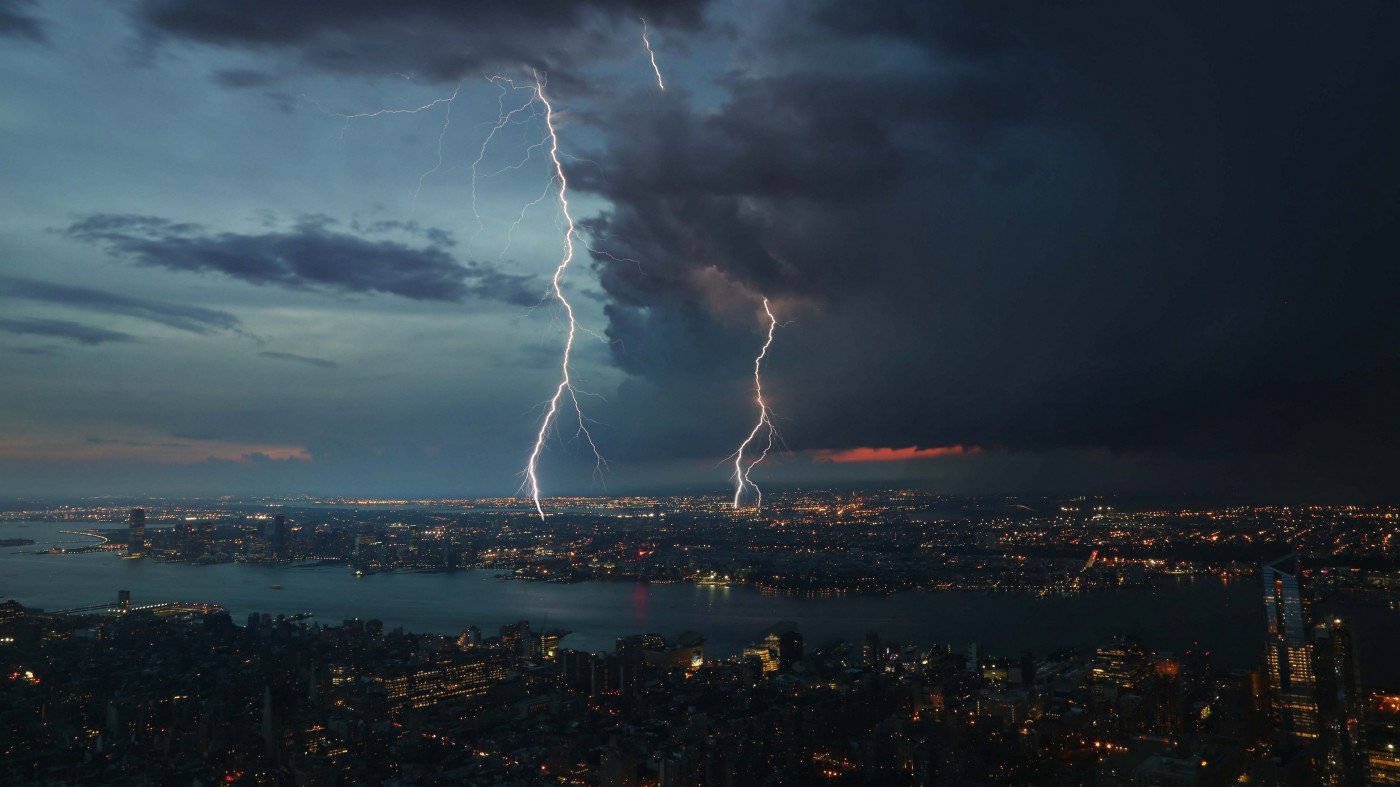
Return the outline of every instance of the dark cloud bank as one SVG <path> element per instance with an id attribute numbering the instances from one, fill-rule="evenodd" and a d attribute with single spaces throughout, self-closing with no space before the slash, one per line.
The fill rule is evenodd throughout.
<path id="1" fill-rule="evenodd" d="M 48 40 L 43 23 L 31 13 L 34 3 L 29 0 L 0 0 L 0 38 L 10 38 L 37 43 L 46 43 Z"/>
<path id="2" fill-rule="evenodd" d="M 1366 2 L 1333 7 L 1098 2 L 920 3 L 793 5 L 814 12 L 774 34 L 789 53 L 805 49 L 810 67 L 768 78 L 734 77 L 728 102 L 714 112 L 697 112 L 679 91 L 622 104 L 608 132 L 605 181 L 580 168 L 578 182 L 610 199 L 615 209 L 592 224 L 595 247 L 642 266 L 598 256 L 618 363 L 641 378 L 616 401 L 640 451 L 725 450 L 745 409 L 745 394 L 719 381 L 741 381 L 759 326 L 717 317 L 710 293 L 716 282 L 796 303 L 773 351 L 771 386 L 792 448 L 973 444 L 1006 451 L 1098 450 L 1210 461 L 1214 478 L 1140 477 L 1143 487 L 1202 482 L 1223 489 L 1288 495 L 1333 492 L 1393 495 L 1400 433 L 1396 254 L 1399 244 L 1400 61 L 1391 54 L 1400 29 L 1392 3 Z M 830 67 L 822 53 L 835 44 L 915 52 L 879 73 Z"/>
<path id="3" fill-rule="evenodd" d="M 527 65 L 552 72 L 563 82 L 571 81 L 575 66 L 619 49 L 610 27 L 618 24 L 637 25 L 640 16 L 656 26 L 689 29 L 699 26 L 702 0 L 521 0 L 493 3 L 459 2 L 455 0 L 412 0 L 392 3 L 358 0 L 330 4 L 256 0 L 144 0 L 133 5 L 133 19 L 147 38 L 156 44 L 174 40 L 287 53 L 302 64 L 334 72 L 379 75 L 394 73 L 433 80 L 448 80 L 489 69 Z"/>
<path id="4" fill-rule="evenodd" d="M 65 231 L 72 238 L 101 245 L 113 256 L 143 264 L 179 271 L 220 273 L 252 284 L 366 293 L 385 293 L 423 301 L 460 301 L 470 297 L 496 300 L 519 305 L 532 305 L 539 300 L 541 289 L 531 277 L 504 273 L 491 266 L 472 262 L 460 264 L 442 247 L 440 234 L 426 233 L 437 240 L 419 248 L 384 238 L 372 238 L 335 230 L 333 221 L 317 217 L 305 218 L 290 229 L 254 234 L 212 231 L 200 225 L 147 216 L 96 214 L 72 223 Z"/>

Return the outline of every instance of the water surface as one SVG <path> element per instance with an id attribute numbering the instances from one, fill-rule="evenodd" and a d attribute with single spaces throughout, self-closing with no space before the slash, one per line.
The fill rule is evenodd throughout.
<path id="1" fill-rule="evenodd" d="M 453 633 L 473 624 L 490 634 L 503 624 L 527 618 L 535 628 L 561 627 L 572 631 L 564 646 L 608 651 L 619 634 L 655 631 L 670 635 L 691 629 L 705 634 L 709 656 L 733 655 L 778 620 L 794 621 L 811 647 L 838 638 L 857 641 L 871 629 L 887 640 L 920 643 L 947 642 L 960 650 L 977 641 L 986 653 L 1014 655 L 1026 649 L 1041 655 L 1060 648 L 1091 648 L 1118 633 L 1136 634 L 1152 649 L 1179 654 L 1197 641 L 1212 651 L 1218 668 L 1250 667 L 1262 647 L 1263 614 L 1261 594 L 1253 581 L 1226 583 L 1216 579 L 1168 581 L 1161 586 L 1052 598 L 956 591 L 808 599 L 766 595 L 746 587 L 715 588 L 681 584 L 655 585 L 627 582 L 544 583 L 497 579 L 492 571 L 371 574 L 358 579 L 343 565 L 300 568 L 230 563 L 205 566 L 122 559 L 109 552 L 62 556 L 33 554 L 52 545 L 87 545 L 94 540 L 58 532 L 75 526 L 56 523 L 9 523 L 0 525 L 0 537 L 34 538 L 35 546 L 0 549 L 0 596 L 49 610 L 114 601 L 118 589 L 130 589 L 134 604 L 173 600 L 219 602 L 241 623 L 250 612 L 313 613 L 318 621 L 332 624 L 351 617 L 382 619 L 386 628 Z M 1360 632 L 1364 678 L 1395 680 L 1398 667 L 1384 656 L 1393 632 L 1379 638 Z"/>

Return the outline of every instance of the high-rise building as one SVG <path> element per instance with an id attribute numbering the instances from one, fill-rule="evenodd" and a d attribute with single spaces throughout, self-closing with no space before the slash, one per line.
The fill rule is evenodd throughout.
<path id="1" fill-rule="evenodd" d="M 143 508 L 138 507 L 130 509 L 129 518 L 129 529 L 127 554 L 131 557 L 138 557 L 144 555 L 145 549 L 145 533 L 146 515 Z"/>
<path id="2" fill-rule="evenodd" d="M 540 657 L 546 660 L 555 660 L 560 639 L 568 633 L 557 629 L 540 634 Z"/>
<path id="3" fill-rule="evenodd" d="M 789 669 L 803 658 L 804 644 L 803 637 L 799 632 L 791 629 L 777 633 L 778 654 L 780 665 L 780 669 L 785 670 Z"/>
<path id="4" fill-rule="evenodd" d="M 1361 747 L 1359 736 L 1362 705 L 1354 634 L 1341 618 L 1334 618 L 1316 625 L 1314 632 L 1314 670 L 1318 684 L 1319 730 L 1323 746 L 1319 774 L 1323 783 L 1329 785 L 1347 785 L 1360 784 L 1362 779 Z"/>
<path id="5" fill-rule="evenodd" d="M 878 634 L 870 630 L 865 636 L 862 649 L 862 662 L 865 667 L 872 669 L 878 668 L 883 662 L 883 650 Z"/>
<path id="6" fill-rule="evenodd" d="M 272 551 L 277 558 L 284 558 L 287 554 L 287 522 L 285 514 L 278 513 L 275 517 L 270 540 Z"/>
<path id="7" fill-rule="evenodd" d="M 1271 716 L 1276 729 L 1287 739 L 1296 744 L 1311 745 L 1318 737 L 1317 679 L 1314 671 L 1313 650 L 1306 621 L 1306 612 L 1299 580 L 1298 559 L 1296 553 L 1261 567 L 1264 596 L 1267 635 L 1265 660 L 1271 701 Z"/>
<path id="8" fill-rule="evenodd" d="M 503 625 L 500 629 L 500 641 L 502 649 L 509 653 L 516 658 L 522 658 L 527 657 L 531 631 L 529 621 L 522 620 L 516 623 Z"/>

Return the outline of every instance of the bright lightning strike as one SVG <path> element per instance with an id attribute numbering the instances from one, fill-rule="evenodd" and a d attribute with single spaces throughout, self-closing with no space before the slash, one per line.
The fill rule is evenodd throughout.
<path id="1" fill-rule="evenodd" d="M 535 98 L 544 109 L 549 142 L 549 157 L 558 185 L 558 200 L 565 222 L 564 253 L 551 278 L 552 294 L 564 309 L 568 325 L 560 366 L 560 380 L 553 395 L 549 400 L 526 466 L 527 482 L 535 509 L 542 520 L 546 517 L 541 504 L 537 465 L 546 438 L 556 419 L 561 402 L 566 395 L 577 416 L 578 433 L 585 437 L 595 456 L 595 468 L 601 469 L 603 460 L 587 428 L 570 375 L 571 357 L 577 328 L 573 308 L 563 292 L 561 282 L 574 257 L 576 225 L 568 201 L 568 184 L 560 158 L 558 136 L 553 107 L 544 90 L 544 82 L 536 72 L 534 87 Z"/>
<path id="2" fill-rule="evenodd" d="M 595 457 L 595 473 L 601 473 L 606 464 L 587 426 L 571 375 L 572 353 L 578 327 L 572 305 L 564 294 L 562 281 L 576 254 L 575 244 L 584 242 L 578 233 L 568 198 L 568 183 L 562 164 L 558 133 L 553 106 L 545 93 L 545 80 L 535 71 L 533 83 L 521 86 L 501 75 L 488 80 L 499 89 L 498 114 L 470 166 L 471 179 L 470 206 L 480 234 L 484 224 L 478 206 L 479 170 L 493 141 L 502 130 L 513 124 L 520 115 L 538 104 L 543 109 L 546 133 L 540 141 L 527 147 L 521 160 L 486 176 L 490 177 L 523 167 L 537 150 L 547 146 L 552 174 L 548 184 L 539 197 L 524 205 L 507 232 L 507 242 L 502 257 L 508 251 L 513 234 L 530 208 L 547 198 L 554 188 L 565 223 L 564 252 L 551 277 L 551 293 L 564 309 L 568 327 L 560 362 L 560 380 L 546 407 L 525 469 L 526 481 L 536 512 L 544 519 L 537 468 L 546 438 L 556 423 L 565 395 L 576 416 L 577 434 L 586 440 Z M 420 174 L 413 196 L 415 205 L 426 179 L 443 168 L 445 139 L 451 126 L 451 112 L 463 88 L 460 82 L 450 96 L 435 99 L 417 107 L 389 108 L 353 114 L 326 112 L 344 120 L 343 136 L 351 121 L 389 115 L 422 113 L 445 104 L 446 110 L 437 141 L 437 161 L 432 168 Z M 507 95 L 517 90 L 528 90 L 530 98 L 522 104 L 506 110 Z M 658 84 L 665 89 L 657 69 Z M 656 68 L 654 54 L 651 63 Z"/>
<path id="3" fill-rule="evenodd" d="M 773 446 L 775 431 L 762 390 L 761 366 L 772 344 L 777 324 L 776 318 L 771 309 L 766 296 L 762 301 L 764 311 L 769 321 L 766 339 L 754 361 L 754 391 L 759 413 L 757 421 L 734 455 L 734 469 L 735 491 L 733 501 L 733 509 L 741 509 L 741 501 L 746 488 L 751 488 L 755 496 L 754 509 L 760 508 L 762 503 L 762 493 L 760 488 L 752 482 L 750 475 L 755 466 L 764 460 Z M 754 459 L 745 464 L 745 451 L 762 431 L 766 431 L 766 441 L 762 450 Z"/>
<path id="4" fill-rule="evenodd" d="M 661 72 L 657 63 L 655 52 L 649 38 L 648 26 L 645 18 L 642 18 L 642 42 L 647 53 L 659 88 L 664 91 L 666 88 Z"/>

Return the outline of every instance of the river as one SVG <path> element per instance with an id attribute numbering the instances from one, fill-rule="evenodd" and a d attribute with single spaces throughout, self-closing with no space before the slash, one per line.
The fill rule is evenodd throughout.
<path id="1" fill-rule="evenodd" d="M 489 635 L 503 624 L 527 618 L 536 630 L 557 627 L 572 631 L 561 645 L 590 650 L 610 650 L 617 635 L 654 631 L 669 635 L 692 629 L 705 635 L 707 655 L 719 657 L 736 653 L 776 621 L 794 621 L 811 647 L 839 638 L 856 641 L 872 629 L 886 641 L 950 644 L 959 650 L 976 641 L 985 653 L 1015 655 L 1026 649 L 1041 655 L 1060 648 L 1091 648 L 1122 632 L 1139 636 L 1150 649 L 1179 654 L 1197 641 L 1213 652 L 1217 668 L 1250 667 L 1262 647 L 1263 615 L 1261 592 L 1253 581 L 1225 582 L 1215 578 L 1168 580 L 1160 586 L 1045 598 L 963 591 L 903 592 L 888 596 L 851 595 L 816 600 L 768 595 L 743 586 L 725 588 L 621 582 L 546 583 L 496 579 L 495 572 L 477 570 L 452 573 L 382 573 L 356 578 L 347 567 L 336 565 L 301 568 L 230 563 L 204 566 L 123 559 L 110 552 L 62 555 L 34 554 L 52 545 L 81 546 L 96 543 L 89 537 L 59 533 L 82 525 L 37 523 L 0 523 L 0 538 L 31 538 L 34 546 L 0 549 L 0 599 L 13 598 L 28 606 L 58 609 L 115 601 L 118 588 L 130 590 L 135 604 L 177 600 L 219 602 L 241 623 L 250 612 L 313 613 L 317 622 L 336 623 L 347 618 L 380 619 L 388 629 L 456 633 L 473 624 Z M 1380 639 L 1361 634 L 1363 677 L 1400 678 Z"/>

